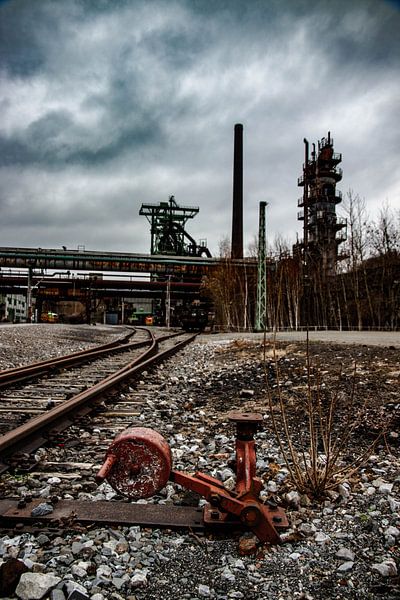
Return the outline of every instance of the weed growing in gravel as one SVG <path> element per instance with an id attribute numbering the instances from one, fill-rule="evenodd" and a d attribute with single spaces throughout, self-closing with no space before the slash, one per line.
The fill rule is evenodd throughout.
<path id="1" fill-rule="evenodd" d="M 328 492 L 347 480 L 367 461 L 382 433 L 366 449 L 348 460 L 349 446 L 357 427 L 362 421 L 365 414 L 365 403 L 358 408 L 355 401 L 356 365 L 354 367 L 351 388 L 346 395 L 339 386 L 340 372 L 336 388 L 330 391 L 325 386 L 320 369 L 313 366 L 311 362 L 308 332 L 307 331 L 306 354 L 307 386 L 305 394 L 299 400 L 297 419 L 289 415 L 288 408 L 282 385 L 275 340 L 273 344 L 273 367 L 275 371 L 276 387 L 272 388 L 269 381 L 266 354 L 266 340 L 264 336 L 264 364 L 269 410 L 272 426 L 284 459 L 292 480 L 299 492 L 308 494 L 315 498 L 322 498 Z"/>

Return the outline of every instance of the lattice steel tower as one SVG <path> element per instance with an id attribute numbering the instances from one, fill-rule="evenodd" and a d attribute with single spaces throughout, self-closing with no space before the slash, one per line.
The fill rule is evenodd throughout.
<path id="1" fill-rule="evenodd" d="M 170 196 L 168 202 L 160 202 L 160 204 L 142 204 L 139 214 L 146 216 L 151 226 L 151 255 L 198 256 L 204 255 L 211 257 L 210 253 L 204 242 L 199 244 L 186 232 L 185 227 L 188 220 L 193 218 L 199 211 L 199 207 L 179 206 L 176 202 L 174 196 Z"/>
<path id="2" fill-rule="evenodd" d="M 265 217 L 267 202 L 260 202 L 259 207 L 259 228 L 258 251 L 257 291 L 256 317 L 255 322 L 255 331 L 264 331 L 266 323 L 267 293 L 266 260 L 266 219 Z"/>

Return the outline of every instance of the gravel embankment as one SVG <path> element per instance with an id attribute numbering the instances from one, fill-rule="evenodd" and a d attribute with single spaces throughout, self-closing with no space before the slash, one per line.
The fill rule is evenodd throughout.
<path id="1" fill-rule="evenodd" d="M 94 326 L 86 325 L 79 325 L 72 327 L 68 325 L 56 324 L 33 324 L 16 326 L 10 325 L 0 325 L 0 370 L 23 366 L 23 365 L 64 355 L 111 342 L 123 336 L 125 330 L 121 328 L 101 325 Z"/>
<path id="2" fill-rule="evenodd" d="M 189 532 L 175 532 L 132 527 L 114 528 L 91 528 L 57 534 L 18 534 L 0 538 L 0 559 L 5 563 L 11 558 L 19 558 L 30 572 L 22 578 L 15 597 L 30 600 L 41 597 L 59 600 L 78 598 L 127 600 L 183 598 L 189 600 L 268 599 L 394 599 L 399 597 L 400 482 L 398 433 L 390 427 L 386 437 L 361 469 L 319 502 L 295 493 L 269 424 L 262 353 L 260 342 L 230 341 L 227 335 L 202 337 L 154 373 L 143 374 L 139 389 L 143 390 L 143 409 L 139 422 L 164 434 L 172 448 L 175 469 L 193 472 L 198 469 L 221 479 L 228 488 L 234 486 L 234 474 L 230 466 L 234 451 L 234 430 L 227 420 L 228 411 L 235 409 L 257 411 L 265 415 L 266 428 L 257 435 L 257 470 L 265 485 L 263 499 L 274 498 L 287 507 L 290 524 L 283 546 L 258 547 L 253 555 L 242 556 L 239 551 L 240 534 L 199 536 Z M 345 362 L 340 380 L 348 391 L 348 375 L 352 370 L 350 356 L 357 356 L 360 374 L 356 381 L 356 394 L 371 401 L 363 423 L 356 431 L 356 439 L 348 444 L 349 455 L 368 444 L 379 420 L 392 419 L 400 403 L 398 359 L 398 349 L 345 347 L 320 344 L 314 349 L 328 385 L 335 360 Z M 31 494 L 48 502 L 51 496 L 97 500 L 119 498 L 107 484 L 96 486 L 89 471 L 88 477 L 70 481 L 44 475 L 24 476 L 18 483 L 4 477 L 1 493 Z M 295 426 L 302 427 L 300 401 L 306 383 L 304 372 L 304 344 L 280 344 L 278 348 L 281 370 L 280 383 Z M 82 461 L 99 460 L 95 449 L 107 433 L 100 428 L 89 430 L 81 428 L 74 433 L 82 437 L 81 446 L 49 449 L 37 454 L 42 461 Z M 152 502 L 169 503 L 197 503 L 198 498 L 169 484 Z M 48 353 L 59 348 L 59 341 L 50 331 L 46 340 Z M 29 329 L 20 328 L 18 336 L 30 336 Z M 130 392 L 124 390 L 125 400 Z"/>

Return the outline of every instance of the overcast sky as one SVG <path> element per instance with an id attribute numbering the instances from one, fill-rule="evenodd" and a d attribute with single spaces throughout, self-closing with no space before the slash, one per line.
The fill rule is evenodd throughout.
<path id="1" fill-rule="evenodd" d="M 280 234 L 294 241 L 302 226 L 297 220 L 297 199 L 303 191 L 296 186 L 304 155 L 303 137 L 313 143 L 331 131 L 337 152 L 343 153 L 343 180 L 338 187 L 344 193 L 350 188 L 365 198 L 372 219 L 386 202 L 395 210 L 400 209 L 399 126 L 400 86 L 400 2 L 385 0 L 63 0 L 0 0 L 0 246 L 56 247 L 85 245 L 86 249 L 149 253 L 151 233 L 145 217 L 138 215 L 142 202 L 160 203 L 173 194 L 179 204 L 200 207 L 200 213 L 186 226 L 193 238 L 206 239 L 213 254 L 217 254 L 220 240 L 231 233 L 233 134 L 235 122 L 244 124 L 244 240 L 247 247 L 257 233 L 259 201 L 268 201 L 268 237 Z"/>

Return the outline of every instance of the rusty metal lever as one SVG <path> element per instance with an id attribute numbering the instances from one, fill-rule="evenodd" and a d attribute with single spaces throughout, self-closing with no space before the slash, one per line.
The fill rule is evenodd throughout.
<path id="1" fill-rule="evenodd" d="M 264 420 L 260 414 L 235 412 L 229 414 L 229 420 L 236 424 L 236 482 L 234 491 L 227 490 L 220 481 L 208 475 L 198 472 L 194 476 L 171 469 L 171 452 L 167 442 L 159 433 L 147 428 L 130 428 L 120 434 L 109 448 L 105 462 L 95 479 L 100 483 L 106 478 L 113 488 L 132 499 L 146 498 L 154 494 L 165 486 L 168 479 L 205 497 L 208 502 L 203 509 L 203 521 L 208 524 L 241 524 L 253 531 L 260 541 L 278 544 L 281 540 L 278 530 L 289 526 L 283 509 L 272 503 L 263 504 L 259 496 L 263 486 L 261 480 L 256 477 L 256 456 L 254 436 Z"/>

